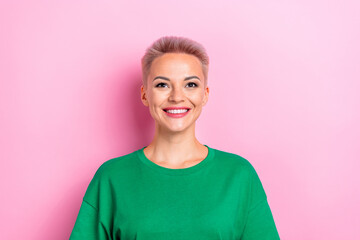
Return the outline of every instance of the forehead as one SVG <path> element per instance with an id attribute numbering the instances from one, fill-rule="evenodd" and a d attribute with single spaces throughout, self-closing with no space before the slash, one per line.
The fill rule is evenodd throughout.
<path id="1" fill-rule="evenodd" d="M 169 73 L 174 72 L 174 73 L 187 72 L 197 72 L 202 71 L 202 65 L 199 59 L 195 56 L 190 54 L 182 53 L 166 53 L 161 56 L 156 58 L 153 62 L 151 66 L 150 72 L 165 72 Z"/>

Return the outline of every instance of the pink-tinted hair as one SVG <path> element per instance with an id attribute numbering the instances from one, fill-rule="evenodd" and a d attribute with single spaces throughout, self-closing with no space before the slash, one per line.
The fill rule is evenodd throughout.
<path id="1" fill-rule="evenodd" d="M 145 53 L 141 60 L 142 68 L 142 77 L 143 83 L 146 88 L 147 84 L 147 77 L 149 73 L 151 65 L 154 59 L 161 56 L 166 53 L 184 53 L 193 55 L 199 59 L 202 65 L 202 68 L 205 79 L 205 86 L 207 86 L 207 78 L 208 74 L 209 58 L 204 47 L 199 43 L 195 41 L 188 38 L 175 36 L 164 36 L 155 41 L 151 46 L 147 48 Z"/>

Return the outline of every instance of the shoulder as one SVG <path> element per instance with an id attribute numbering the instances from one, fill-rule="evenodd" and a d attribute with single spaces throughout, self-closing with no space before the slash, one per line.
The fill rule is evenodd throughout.
<path id="1" fill-rule="evenodd" d="M 127 178 L 126 172 L 130 172 L 126 169 L 130 169 L 132 165 L 136 164 L 135 156 L 136 151 L 125 155 L 110 159 L 102 163 L 98 168 L 88 186 L 83 199 L 85 200 L 97 209 L 99 209 L 100 205 L 99 199 L 100 195 L 101 195 L 105 202 L 109 199 L 105 196 L 111 196 L 114 191 L 114 184 L 120 184 L 127 181 L 123 181 Z"/>
<path id="2" fill-rule="evenodd" d="M 120 176 L 127 173 L 129 170 L 133 169 L 134 164 L 137 164 L 136 157 L 137 159 L 136 151 L 131 152 L 131 153 L 117 157 L 109 159 L 102 163 L 98 168 L 94 176 L 94 179 L 101 179 L 108 178 L 115 175 Z"/>
<path id="3" fill-rule="evenodd" d="M 135 170 L 135 164 L 137 164 L 136 157 L 136 150 L 134 152 L 114 158 L 109 159 L 101 164 L 96 171 L 91 180 L 86 191 L 84 198 L 86 200 L 90 203 L 97 208 L 98 206 L 98 198 L 100 194 L 108 195 L 109 193 L 113 191 L 112 187 L 116 184 L 121 184 L 125 182 L 129 179 L 130 174 L 135 175 L 130 172 Z"/>
<path id="4" fill-rule="evenodd" d="M 218 163 L 222 165 L 227 166 L 232 168 L 236 168 L 252 172 L 256 170 L 254 168 L 250 161 L 238 154 L 213 148 L 215 153 L 215 159 L 216 157 Z"/>
<path id="5" fill-rule="evenodd" d="M 258 174 L 252 164 L 248 160 L 241 156 L 237 154 L 229 152 L 219 150 L 215 149 L 215 155 L 217 159 L 218 164 L 217 169 L 224 169 L 224 172 L 231 173 L 236 177 L 242 185 L 247 185 L 248 189 L 255 198 L 260 199 L 266 199 L 266 194 Z"/>

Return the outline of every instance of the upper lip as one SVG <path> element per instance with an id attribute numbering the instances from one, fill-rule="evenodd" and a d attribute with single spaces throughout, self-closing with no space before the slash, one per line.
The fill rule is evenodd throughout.
<path id="1" fill-rule="evenodd" d="M 168 108 L 163 108 L 163 110 L 170 110 L 183 109 L 191 109 L 188 107 L 166 107 Z"/>

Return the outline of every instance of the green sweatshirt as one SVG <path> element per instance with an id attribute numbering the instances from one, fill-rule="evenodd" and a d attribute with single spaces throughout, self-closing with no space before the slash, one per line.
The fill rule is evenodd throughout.
<path id="1" fill-rule="evenodd" d="M 106 161 L 98 168 L 86 191 L 71 235 L 69 240 L 103 240 L 108 239 L 119 240 L 254 240 L 271 240 L 280 239 L 278 234 L 263 186 L 253 166 L 244 158 L 235 154 L 218 150 L 205 145 L 209 151 L 207 157 L 199 163 L 188 168 L 176 169 L 166 168 L 156 164 L 146 157 L 143 150 L 146 146 L 129 154 Z"/>

